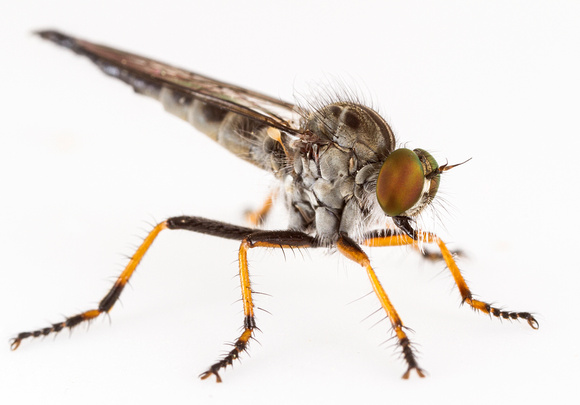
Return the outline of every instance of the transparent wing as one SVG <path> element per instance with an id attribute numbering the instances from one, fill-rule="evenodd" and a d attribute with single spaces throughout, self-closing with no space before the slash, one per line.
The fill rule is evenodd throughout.
<path id="1" fill-rule="evenodd" d="M 37 33 L 42 37 L 74 51 L 89 58 L 107 74 L 120 79 L 131 85 L 138 92 L 154 96 L 154 92 L 164 87 L 168 87 L 178 93 L 185 94 L 204 102 L 249 118 L 253 120 L 278 129 L 290 134 L 300 134 L 300 116 L 295 105 L 259 93 L 188 71 L 157 61 L 130 53 L 69 36 L 55 31 L 41 31 Z"/>

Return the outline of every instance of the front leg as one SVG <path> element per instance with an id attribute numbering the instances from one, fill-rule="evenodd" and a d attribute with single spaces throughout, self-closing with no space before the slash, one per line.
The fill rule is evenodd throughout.
<path id="1" fill-rule="evenodd" d="M 398 237 L 405 235 L 401 230 L 388 228 L 383 230 L 374 230 L 367 233 L 364 237 L 365 240 L 384 238 L 388 238 L 394 242 L 387 244 L 390 246 L 395 245 L 399 245 Z M 426 260 L 435 262 L 436 261 L 445 260 L 441 252 L 426 250 L 418 244 L 412 244 L 413 249 Z M 454 250 L 450 252 L 453 256 L 466 257 L 465 253 L 461 250 Z M 403 244 L 407 244 L 407 239 L 403 237 Z M 366 244 L 368 243 L 364 242 L 362 243 Z"/>
<path id="2" fill-rule="evenodd" d="M 505 319 L 524 319 L 534 329 L 539 329 L 539 324 L 530 312 L 522 312 L 504 311 L 485 302 L 473 298 L 473 296 L 454 259 L 452 254 L 441 239 L 435 234 L 428 232 L 413 232 L 414 238 L 406 234 L 394 234 L 387 231 L 386 233 L 374 232 L 367 234 L 364 238 L 363 244 L 370 246 L 394 246 L 409 245 L 418 246 L 418 239 L 426 243 L 436 243 L 440 250 L 441 255 L 452 275 L 461 295 L 463 303 L 466 303 L 476 310 L 488 314 Z"/>

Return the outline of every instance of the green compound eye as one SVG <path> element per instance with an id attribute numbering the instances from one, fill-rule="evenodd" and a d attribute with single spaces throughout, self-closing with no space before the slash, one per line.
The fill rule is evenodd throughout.
<path id="1" fill-rule="evenodd" d="M 402 148 L 394 151 L 387 157 L 379 173 L 376 191 L 378 201 L 382 209 L 387 215 L 392 217 L 400 215 L 415 205 L 421 198 L 425 183 L 425 175 L 422 162 L 414 151 Z"/>
<path id="2" fill-rule="evenodd" d="M 439 166 L 435 159 L 426 151 L 422 149 L 415 149 L 414 151 L 420 158 L 424 165 L 424 169 L 426 177 L 430 182 L 429 190 L 428 194 L 430 201 L 434 198 L 438 190 L 440 182 L 440 173 Z M 456 166 L 454 165 L 450 167 L 448 166 L 446 170 Z"/>

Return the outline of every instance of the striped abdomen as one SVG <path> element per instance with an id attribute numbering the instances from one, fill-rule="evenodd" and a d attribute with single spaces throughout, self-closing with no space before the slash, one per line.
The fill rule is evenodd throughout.
<path id="1" fill-rule="evenodd" d="M 166 111 L 188 122 L 198 130 L 206 135 L 237 156 L 263 169 L 276 173 L 283 167 L 285 160 L 284 151 L 280 144 L 267 135 L 268 126 L 241 115 L 198 100 L 192 96 L 178 90 L 152 83 L 147 83 L 140 78 L 112 74 L 103 69 L 108 74 L 116 77 L 130 84 L 136 92 L 156 99 L 162 103 Z"/>

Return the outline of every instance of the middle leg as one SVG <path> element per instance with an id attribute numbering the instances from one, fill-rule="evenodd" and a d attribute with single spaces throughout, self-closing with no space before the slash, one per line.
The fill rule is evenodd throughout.
<path id="1" fill-rule="evenodd" d="M 360 248 L 358 244 L 345 234 L 341 234 L 337 242 L 337 248 L 344 256 L 365 268 L 374 291 L 387 315 L 395 332 L 405 360 L 408 367 L 402 378 L 408 379 L 413 368 L 420 377 L 425 377 L 423 370 L 419 367 L 409 339 L 404 329 L 403 323 L 401 319 L 387 295 L 376 275 L 365 252 Z"/>
<path id="2" fill-rule="evenodd" d="M 318 247 L 319 245 L 316 239 L 304 233 L 295 231 L 255 231 L 243 239 L 240 245 L 238 258 L 239 264 L 239 272 L 243 306 L 244 318 L 244 330 L 234 344 L 234 348 L 229 352 L 220 360 L 215 363 L 206 371 L 199 376 L 204 380 L 214 374 L 217 382 L 222 382 L 219 371 L 233 364 L 234 360 L 238 359 L 241 353 L 247 350 L 249 342 L 253 335 L 254 330 L 257 329 L 254 314 L 254 306 L 252 296 L 252 292 L 248 266 L 247 253 L 249 249 L 257 247 L 277 248 L 314 247 Z"/>
<path id="3" fill-rule="evenodd" d="M 245 212 L 245 216 L 246 220 L 250 225 L 254 227 L 258 227 L 263 224 L 267 217 L 273 205 L 275 194 L 276 196 L 276 191 L 272 191 L 267 197 L 263 203 L 261 207 L 255 210 L 249 210 Z"/>

